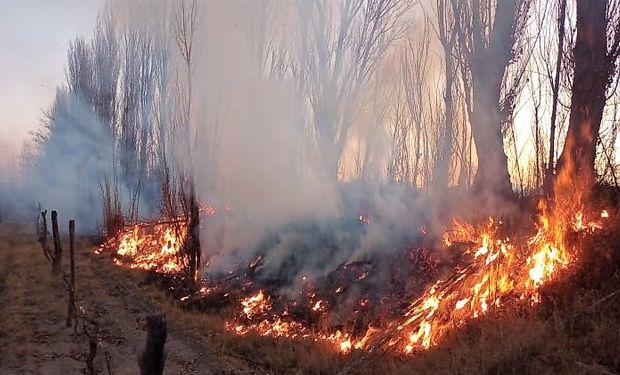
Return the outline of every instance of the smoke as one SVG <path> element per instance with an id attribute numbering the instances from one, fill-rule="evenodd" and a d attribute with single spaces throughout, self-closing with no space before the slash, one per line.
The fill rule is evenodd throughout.
<path id="1" fill-rule="evenodd" d="M 137 203 L 141 214 L 158 212 L 164 158 L 172 169 L 190 174 L 201 205 L 217 207 L 217 215 L 202 217 L 200 236 L 204 258 L 210 260 L 205 272 L 224 273 L 262 256 L 255 273 L 262 280 L 275 281 L 294 288 L 301 276 L 319 279 L 345 263 L 370 261 L 376 264 L 423 241 L 426 227 L 442 230 L 441 208 L 444 204 L 429 198 L 429 192 L 410 185 L 429 182 L 436 146 L 430 145 L 440 115 L 421 113 L 403 122 L 403 129 L 419 128 L 398 138 L 389 122 L 396 122 L 395 106 L 437 106 L 426 90 L 432 85 L 427 81 L 410 96 L 421 98 L 414 104 L 393 102 L 405 96 L 401 87 L 399 61 L 395 56 L 405 29 L 405 7 L 396 2 L 389 19 L 375 26 L 375 19 L 361 12 L 348 21 L 339 2 L 312 5 L 303 1 L 286 3 L 267 1 L 197 2 L 197 18 L 187 28 L 189 39 L 182 39 L 178 4 L 164 2 L 111 2 L 108 13 L 110 25 L 102 22 L 92 49 L 93 73 L 85 77 L 102 78 L 81 96 L 72 90 L 60 88 L 46 134 L 26 178 L 25 201 L 40 201 L 45 209 L 62 208 L 63 214 L 76 217 L 85 227 L 94 228 L 101 223 L 101 184 L 104 178 L 121 179 L 120 201 L 127 209 L 138 186 L 146 198 Z M 387 166 L 394 157 L 397 141 L 410 159 L 427 165 L 403 176 L 386 176 Z M 102 107 L 99 98 L 118 97 L 118 101 Z M 415 72 L 420 76 L 436 70 L 434 66 Z M 191 61 L 187 61 L 188 40 L 191 44 Z M 381 30 L 378 37 L 370 31 Z"/>
<path id="2" fill-rule="evenodd" d="M 19 204 L 23 208 L 32 210 L 32 220 L 36 217 L 35 205 L 40 204 L 43 209 L 52 210 L 59 210 L 61 217 L 77 219 L 83 232 L 94 231 L 100 223 L 98 214 L 101 209 L 101 195 L 99 185 L 103 176 L 108 175 L 111 170 L 113 160 L 111 139 L 104 126 L 82 98 L 63 89 L 58 89 L 55 99 L 47 115 L 44 128 L 39 132 L 37 148 L 38 155 L 34 155 L 24 172 L 23 183 L 19 196 Z"/>
<path id="3" fill-rule="evenodd" d="M 307 152 L 304 104 L 299 91 L 292 80 L 277 76 L 265 77 L 256 44 L 265 36 L 257 34 L 265 20 L 256 18 L 266 16 L 259 6 L 238 2 L 205 4 L 200 17 L 202 30 L 197 48 L 200 52 L 195 61 L 196 80 L 192 82 L 195 96 L 196 145 L 194 149 L 193 162 L 198 192 L 203 203 L 217 206 L 225 217 L 207 221 L 200 239 L 210 259 L 210 268 L 224 271 L 234 264 L 250 261 L 259 243 L 267 235 L 292 222 L 303 220 L 323 221 L 340 216 L 341 206 L 337 181 L 324 179 L 320 170 L 313 169 L 303 161 Z"/>
<path id="4" fill-rule="evenodd" d="M 406 247 L 418 239 L 424 219 L 420 212 L 424 199 L 412 189 L 399 184 L 386 184 L 378 178 L 365 183 L 342 183 L 327 160 L 317 150 L 312 125 L 315 108 L 298 80 L 318 78 L 296 76 L 295 71 L 272 69 L 281 62 L 274 54 L 282 54 L 281 48 L 287 48 L 291 59 L 307 59 L 308 51 L 296 52 L 295 28 L 288 25 L 289 35 L 273 34 L 297 13 L 294 6 L 274 7 L 268 2 L 258 2 L 250 6 L 246 2 L 201 3 L 195 59 L 193 63 L 192 98 L 195 132 L 192 163 L 201 203 L 219 208 L 218 216 L 202 218 L 201 243 L 209 262 L 206 272 L 223 273 L 248 263 L 261 254 L 262 261 L 256 272 L 259 278 L 291 283 L 303 275 L 318 279 L 344 263 L 381 257 Z M 379 125 L 369 125 L 370 120 L 365 120 L 359 135 L 371 137 L 377 151 L 387 152 L 389 147 Z M 373 101 L 372 95 L 352 90 L 341 99 L 352 110 L 364 111 L 359 100 Z M 288 62 L 297 66 L 312 64 L 310 60 Z M 359 220 L 360 214 L 372 218 L 369 225 Z M 372 117 L 359 115 L 346 121 Z M 334 46 L 319 46 L 327 51 Z M 338 74 L 355 74 L 353 70 Z"/>

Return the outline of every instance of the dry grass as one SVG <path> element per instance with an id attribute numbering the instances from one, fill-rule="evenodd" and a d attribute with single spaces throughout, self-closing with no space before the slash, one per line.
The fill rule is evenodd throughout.
<path id="1" fill-rule="evenodd" d="M 32 249 L 39 244 L 31 240 L 33 236 L 22 233 L 14 226 L 3 225 L 0 229 L 3 233 L 12 233 L 0 237 L 0 372 L 19 366 L 27 361 L 31 361 L 33 356 L 42 354 L 41 348 L 51 341 L 65 340 L 67 335 L 64 331 L 65 316 L 67 307 L 63 287 L 60 280 L 52 276 L 50 265 L 40 250 L 39 257 L 33 257 Z"/>
<path id="2" fill-rule="evenodd" d="M 33 232 L 21 232 L 15 227 L 0 226 L 0 374 L 73 374 L 84 373 L 89 344 L 80 324 L 76 336 L 73 329 L 65 326 L 68 298 L 63 280 L 51 275 L 51 265 L 44 256 Z M 143 320 L 151 312 L 143 303 L 143 298 L 136 294 L 136 279 L 119 269 L 101 267 L 93 257 L 91 245 L 78 240 L 76 256 L 78 302 L 90 319 L 95 319 L 100 325 L 98 351 L 94 365 L 100 374 L 107 365 L 104 353 L 109 353 L 109 361 L 115 375 L 132 375 L 139 372 L 136 357 L 144 344 L 145 336 Z M 196 368 L 211 373 L 210 362 L 205 362 L 201 353 L 172 330 L 170 330 L 167 345 L 170 354 L 166 362 L 167 374 L 183 374 L 196 373 Z M 68 244 L 63 242 L 63 267 L 68 271 Z M 120 287 L 116 282 L 113 271 L 124 274 Z"/>

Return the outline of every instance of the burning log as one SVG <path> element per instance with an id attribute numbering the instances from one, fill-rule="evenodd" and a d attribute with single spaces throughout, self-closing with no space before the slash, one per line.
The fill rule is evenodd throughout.
<path id="1" fill-rule="evenodd" d="M 164 370 L 165 358 L 165 353 L 164 348 L 167 335 L 167 327 L 165 317 L 166 316 L 162 314 L 148 316 L 146 319 L 147 323 L 147 334 L 145 347 L 138 360 L 141 375 L 162 375 Z"/>
<path id="2" fill-rule="evenodd" d="M 52 229 L 54 246 L 54 250 L 52 262 L 52 269 L 54 274 L 58 274 L 60 272 L 61 264 L 62 250 L 58 226 L 57 212 L 54 210 L 51 215 L 52 221 Z"/>

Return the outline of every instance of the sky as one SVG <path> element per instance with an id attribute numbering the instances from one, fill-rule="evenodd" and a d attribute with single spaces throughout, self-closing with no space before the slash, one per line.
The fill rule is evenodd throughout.
<path id="1" fill-rule="evenodd" d="M 15 161 L 23 143 L 28 137 L 28 132 L 37 128 L 43 111 L 50 106 L 55 92 L 56 86 L 64 82 L 67 50 L 70 41 L 79 35 L 90 36 L 99 11 L 103 5 L 104 0 L 0 0 L 0 161 L 0 165 Z"/>

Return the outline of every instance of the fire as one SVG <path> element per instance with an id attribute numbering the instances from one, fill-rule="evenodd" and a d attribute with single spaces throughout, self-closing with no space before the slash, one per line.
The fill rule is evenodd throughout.
<path id="1" fill-rule="evenodd" d="M 184 268 L 181 251 L 186 236 L 187 226 L 183 219 L 150 223 L 142 222 L 127 227 L 116 236 L 108 239 L 100 246 L 98 252 L 115 251 L 115 257 L 114 262 L 119 265 L 133 269 L 153 270 L 160 273 L 169 274 L 181 272 Z"/>
<path id="2" fill-rule="evenodd" d="M 312 308 L 313 311 L 322 311 L 326 308 L 325 303 L 324 301 L 320 300 L 316 302 Z"/>
<path id="3" fill-rule="evenodd" d="M 240 302 L 243 307 L 242 311 L 246 316 L 249 319 L 256 315 L 258 315 L 270 310 L 271 306 L 270 300 L 268 296 L 267 297 L 261 289 L 259 292 L 252 296 L 244 299 Z"/>
<path id="4" fill-rule="evenodd" d="M 417 299 L 411 302 L 402 315 L 380 323 L 379 327 L 369 327 L 360 334 L 355 331 L 337 330 L 333 333 L 310 328 L 307 324 L 296 321 L 286 310 L 282 313 L 276 313 L 262 306 L 270 306 L 262 293 L 241 301 L 244 320 L 237 317 L 226 326 L 241 336 L 251 332 L 266 336 L 302 337 L 330 343 L 338 352 L 347 353 L 355 349 L 371 350 L 381 348 L 407 354 L 420 350 L 425 350 L 438 343 L 447 332 L 511 301 L 524 300 L 533 305 L 540 302 L 539 287 L 556 278 L 560 270 L 568 268 L 578 255 L 578 249 L 570 247 L 567 236 L 581 233 L 588 234 L 602 228 L 601 220 L 610 216 L 605 210 L 598 215 L 587 215 L 583 209 L 573 212 L 569 210 L 550 211 L 543 203 L 540 207 L 541 213 L 533 235 L 529 237 L 508 238 L 502 235 L 502 222 L 489 218 L 484 224 L 476 225 L 455 221 L 453 227 L 444 234 L 444 244 L 466 243 L 473 244 L 462 253 L 463 259 L 450 277 L 436 281 Z M 309 297 L 307 302 L 312 312 L 321 316 L 328 313 L 326 305 Z M 337 287 L 334 294 L 342 293 L 342 287 Z M 368 304 L 368 300 L 361 300 L 360 307 Z M 247 314 L 258 310 L 259 314 Z M 256 301 L 252 306 L 249 301 Z"/>
<path id="5" fill-rule="evenodd" d="M 339 279 L 319 293 L 315 290 L 302 292 L 298 300 L 288 301 L 264 289 L 251 279 L 241 279 L 238 293 L 232 287 L 222 291 L 224 297 L 235 298 L 237 310 L 226 323 L 226 328 L 238 335 L 254 334 L 272 337 L 302 338 L 324 342 L 343 354 L 356 350 L 387 350 L 407 354 L 427 349 L 440 342 L 446 333 L 513 301 L 534 305 L 541 301 L 540 288 L 557 277 L 580 257 L 575 238 L 590 234 L 602 228 L 604 220 L 610 216 L 606 210 L 596 213 L 586 210 L 580 199 L 575 202 L 556 199 L 552 207 L 543 201 L 539 206 L 540 214 L 529 236 L 519 233 L 512 237 L 506 235 L 506 229 L 501 220 L 490 218 L 477 225 L 456 220 L 443 234 L 443 242 L 448 248 L 459 252 L 450 276 L 437 279 L 405 304 L 400 301 L 390 302 L 389 296 L 371 298 L 367 295 L 360 295 L 350 303 L 349 316 L 343 319 L 353 324 L 330 324 L 331 314 L 346 295 L 351 283 L 362 283 L 372 278 L 371 270 L 345 266 L 343 270 L 356 272 L 349 282 Z M 139 223 L 129 227 L 102 245 L 101 249 L 114 249 L 116 263 L 125 267 L 151 270 L 166 274 L 180 273 L 185 267 L 181 253 L 188 225 L 180 219 L 152 224 Z M 205 296 L 221 286 L 213 288 L 204 287 L 197 292 L 180 297 L 181 302 Z M 389 313 L 366 319 L 365 313 L 384 305 L 388 306 Z M 253 271 L 263 259 L 259 255 L 246 265 Z M 304 285 L 312 286 L 313 281 L 304 275 L 301 279 Z M 203 210 L 208 216 L 217 213 L 215 208 L 208 208 Z M 358 220 L 370 225 L 368 218 L 362 215 Z M 237 275 L 234 271 L 229 271 L 228 280 Z"/>

